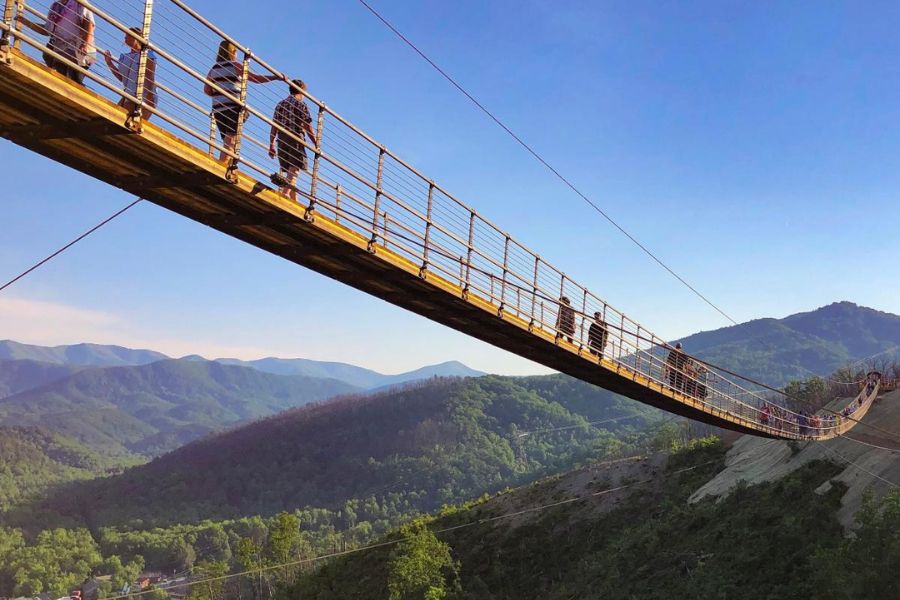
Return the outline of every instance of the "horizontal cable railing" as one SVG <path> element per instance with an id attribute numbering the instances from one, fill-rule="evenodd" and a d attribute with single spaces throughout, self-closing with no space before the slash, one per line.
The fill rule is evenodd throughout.
<path id="1" fill-rule="evenodd" d="M 238 170 L 268 180 L 280 159 L 298 167 L 297 179 L 283 188 L 300 196 L 310 215 L 320 213 L 369 240 L 371 247 L 381 246 L 419 266 L 422 276 L 435 275 L 459 287 L 461 294 L 479 298 L 497 307 L 498 315 L 519 320 L 520 324 L 582 357 L 705 412 L 743 420 L 743 425 L 784 437 L 828 437 L 838 434 L 848 421 L 815 420 L 790 409 L 787 399 L 748 381 L 739 382 L 719 370 L 687 356 L 577 282 L 437 184 L 269 64 L 180 0 L 78 0 L 92 18 L 69 22 L 93 42 L 73 53 L 47 42 L 48 15 L 54 3 L 49 0 L 0 0 L 5 8 L 0 26 L 4 42 L 48 63 L 67 66 L 95 92 L 125 107 L 132 125 L 147 119 L 228 166 L 232 174 Z M 290 94 L 301 94 L 312 106 L 309 124 L 315 135 L 293 130 L 272 117 L 277 105 Z M 127 91 L 108 63 L 114 66 L 137 65 L 136 86 Z M 217 56 L 231 65 L 232 81 L 208 79 Z M 210 94 L 218 95 L 222 105 L 235 108 L 230 120 L 212 106 Z M 271 139 L 279 140 L 274 157 Z"/>

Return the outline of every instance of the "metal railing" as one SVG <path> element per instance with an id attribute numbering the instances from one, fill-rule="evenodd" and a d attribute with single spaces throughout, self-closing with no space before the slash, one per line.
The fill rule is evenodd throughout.
<path id="1" fill-rule="evenodd" d="M 129 126 L 139 132 L 147 115 L 166 130 L 213 157 L 217 153 L 228 163 L 230 173 L 241 172 L 267 180 L 275 167 L 269 154 L 271 134 L 304 149 L 291 158 L 296 165 L 307 152 L 313 159 L 300 171 L 295 187 L 306 204 L 307 216 L 322 215 L 369 239 L 370 248 L 382 247 L 419 265 L 422 277 L 437 276 L 457 285 L 464 296 L 475 296 L 496 306 L 499 316 L 527 323 L 529 329 L 572 351 L 574 360 L 588 360 L 708 413 L 742 419 L 746 425 L 768 433 L 788 437 L 830 437 L 840 428 L 837 422 L 801 430 L 802 415 L 787 408 L 788 402 L 767 390 L 675 352 L 669 344 L 583 286 L 444 189 L 311 94 L 290 83 L 290 79 L 180 0 L 76 0 L 93 15 L 95 46 L 103 51 L 135 41 L 139 56 L 134 93 L 123 90 L 122 83 L 102 62 L 75 64 L 63 51 L 48 47 L 42 32 L 32 25 L 46 19 L 53 3 L 49 0 L 0 0 L 4 4 L 0 26 L 3 42 L 33 56 L 62 62 L 84 75 L 87 87 L 127 108 Z M 265 79 L 282 81 L 312 104 L 313 139 L 272 120 L 275 105 L 289 94 L 285 89 L 278 93 Z M 206 77 L 223 41 L 234 45 L 238 95 Z M 233 144 L 217 137 L 217 120 L 204 87 L 222 96 L 239 111 Z"/>

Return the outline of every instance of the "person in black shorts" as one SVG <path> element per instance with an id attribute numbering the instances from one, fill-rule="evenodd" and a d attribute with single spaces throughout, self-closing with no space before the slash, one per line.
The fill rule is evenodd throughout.
<path id="1" fill-rule="evenodd" d="M 223 144 L 219 159 L 222 163 L 227 161 L 235 149 L 238 126 L 243 111 L 238 101 L 241 94 L 241 82 L 244 76 L 244 65 L 237 60 L 237 47 L 229 41 L 223 41 L 219 46 L 215 63 L 209 71 L 203 92 L 211 97 L 213 116 Z M 248 72 L 246 78 L 248 83 L 264 83 L 286 79 L 279 75 L 264 75 Z"/>
<path id="2" fill-rule="evenodd" d="M 273 176 L 273 180 L 280 188 L 281 193 L 296 201 L 297 197 L 296 183 L 299 172 L 307 170 L 308 160 L 303 141 L 308 137 L 311 145 L 315 146 L 316 135 L 311 123 L 311 115 L 304 101 L 307 84 L 301 80 L 295 79 L 290 84 L 292 93 L 277 104 L 273 117 L 274 124 L 271 128 L 269 154 L 270 158 L 278 157 L 280 172 Z"/>

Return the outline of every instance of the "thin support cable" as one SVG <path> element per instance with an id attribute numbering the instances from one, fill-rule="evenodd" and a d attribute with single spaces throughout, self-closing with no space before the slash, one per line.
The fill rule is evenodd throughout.
<path id="1" fill-rule="evenodd" d="M 871 476 L 896 489 L 900 489 L 900 485 L 885 478 L 867 469 L 848 459 L 841 454 L 831 448 L 825 447 L 825 451 L 836 456 L 841 460 L 857 469 L 858 470 Z"/>
<path id="2" fill-rule="evenodd" d="M 142 201 L 143 199 L 139 198 L 105 219 L 70 242 L 65 245 L 24 271 L 7 282 L 0 287 L 0 293 L 59 255 L 121 215 Z"/>
<path id="3" fill-rule="evenodd" d="M 505 124 L 452 77 L 430 58 L 365 0 L 358 0 L 361 4 L 459 91 L 508 134 L 521 146 L 591 207 L 655 262 L 708 305 L 734 325 L 739 323 L 709 299 L 663 261 L 594 202 L 567 178 Z"/>
<path id="4" fill-rule="evenodd" d="M 876 449 L 885 451 L 893 453 L 900 453 L 900 449 L 896 448 L 890 448 L 882 446 L 851 437 L 844 433 L 838 435 L 838 436 L 856 443 Z"/>
<path id="5" fill-rule="evenodd" d="M 460 530 L 497 521 L 553 508 L 606 495 L 627 489 L 644 485 L 658 481 L 658 478 L 649 478 L 613 487 L 551 503 L 513 512 L 480 519 L 432 531 L 436 535 Z M 258 574 L 287 567 L 314 563 L 324 560 L 391 546 L 410 540 L 411 536 L 372 544 L 304 559 L 294 560 L 279 564 L 266 566 L 234 573 L 195 580 L 185 584 L 190 586 L 219 581 L 223 581 L 239 577 Z M 714 459 L 695 465 L 660 474 L 662 479 L 692 471 L 719 462 L 720 459 Z M 611 466 L 629 460 L 648 459 L 659 454 L 671 454 L 671 451 L 661 451 L 646 455 L 624 458 L 600 464 L 604 466 Z M 121 600 L 153 593 L 153 588 L 108 598 L 108 600 Z M 769 445 L 777 440 L 769 440 Z"/>

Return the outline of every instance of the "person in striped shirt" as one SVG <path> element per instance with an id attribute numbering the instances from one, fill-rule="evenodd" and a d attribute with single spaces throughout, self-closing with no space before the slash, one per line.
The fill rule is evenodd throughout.
<path id="1" fill-rule="evenodd" d="M 234 151 L 239 120 L 242 116 L 242 109 L 238 101 L 241 90 L 241 82 L 244 76 L 244 65 L 237 61 L 237 47 L 229 41 L 223 41 L 219 46 L 216 61 L 208 73 L 204 93 L 211 97 L 213 114 L 223 145 L 219 160 L 224 163 Z M 263 75 L 247 72 L 247 81 L 251 83 L 265 83 L 286 79 L 278 75 Z"/>

